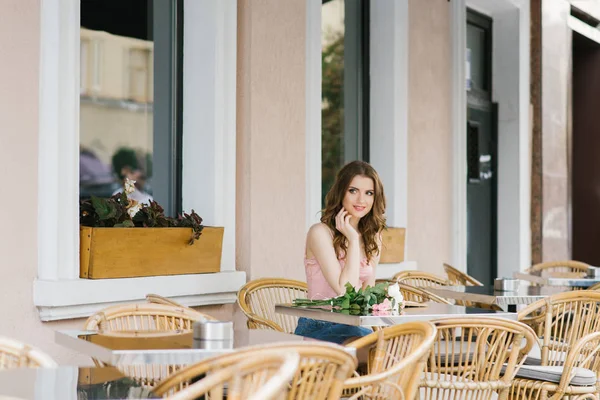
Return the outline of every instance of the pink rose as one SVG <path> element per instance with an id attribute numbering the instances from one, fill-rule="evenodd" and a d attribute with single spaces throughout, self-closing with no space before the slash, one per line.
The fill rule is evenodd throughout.
<path id="1" fill-rule="evenodd" d="M 392 309 L 392 305 L 391 301 L 387 298 L 380 304 L 380 310 L 390 310 Z"/>
<path id="2" fill-rule="evenodd" d="M 376 312 L 387 311 L 392 309 L 392 304 L 389 299 L 386 298 L 384 301 L 378 304 L 374 304 L 372 307 L 372 311 L 375 313 Z"/>
<path id="3" fill-rule="evenodd" d="M 373 316 L 386 316 L 391 314 L 391 311 L 389 310 L 374 310 L 372 313 Z"/>

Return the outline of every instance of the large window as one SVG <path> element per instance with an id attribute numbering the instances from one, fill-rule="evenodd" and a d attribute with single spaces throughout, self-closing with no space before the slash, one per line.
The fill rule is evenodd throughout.
<path id="1" fill-rule="evenodd" d="M 79 215 L 77 208 L 80 191 L 77 172 L 80 161 L 79 143 L 85 139 L 80 113 L 82 91 L 85 99 L 86 82 L 78 86 L 73 84 L 81 74 L 94 80 L 91 60 L 84 54 L 93 54 L 94 46 L 75 39 L 81 36 L 80 9 L 90 5 L 108 5 L 107 0 L 68 0 L 43 0 L 40 12 L 40 101 L 38 147 L 38 194 L 44 201 L 38 202 L 38 269 L 33 288 L 33 300 L 42 321 L 85 317 L 116 302 L 129 302 L 143 299 L 147 293 L 158 292 L 191 306 L 235 303 L 237 289 L 246 281 L 245 272 L 235 271 L 235 196 L 235 149 L 237 0 L 220 0 L 216 2 L 185 0 L 185 24 L 179 23 L 183 16 L 180 0 L 155 0 L 152 12 L 153 30 L 152 95 L 152 196 L 164 205 L 160 195 L 174 192 L 168 186 L 175 185 L 182 190 L 185 210 L 201 210 L 205 225 L 225 226 L 220 273 L 115 279 L 79 279 Z M 174 179 L 166 180 L 165 189 L 161 189 L 159 177 L 180 171 L 181 186 Z M 145 79 L 139 79 L 131 89 L 136 97 L 143 93 Z M 135 71 L 143 58 L 140 52 L 133 56 L 132 75 L 140 77 Z M 185 153 L 179 161 L 177 141 L 185 139 Z M 187 76 L 184 86 L 172 80 L 182 75 L 182 66 Z M 95 79 L 102 85 L 106 77 L 100 69 Z M 171 26 L 170 35 L 161 34 L 167 22 Z M 108 11 L 108 17 L 118 21 L 121 16 Z M 138 1 L 127 0 L 115 5 L 127 6 Z M 176 111 L 184 108 L 183 121 Z M 84 25 L 85 29 L 97 31 L 101 29 Z M 169 156 L 163 165 L 159 155 Z M 101 60 L 109 55 L 99 50 Z M 182 162 L 182 168 L 171 168 L 178 162 Z M 170 52 L 162 52 L 170 44 Z M 170 108 L 161 104 L 168 100 Z"/>
<path id="2" fill-rule="evenodd" d="M 182 31 L 182 0 L 81 0 L 80 61 L 80 199 L 92 196 L 109 196 L 120 190 L 125 176 L 136 181 L 137 190 L 134 195 L 138 201 L 147 202 L 155 198 L 171 216 L 181 210 L 181 133 Z"/>
<path id="3" fill-rule="evenodd" d="M 333 183 L 337 171 L 347 162 L 358 159 L 369 161 L 369 65 L 368 61 L 369 25 L 369 0 L 322 0 L 322 193 L 323 199 Z"/>

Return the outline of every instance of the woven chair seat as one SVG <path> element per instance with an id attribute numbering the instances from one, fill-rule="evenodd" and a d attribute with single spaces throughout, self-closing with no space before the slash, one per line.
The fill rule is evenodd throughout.
<path id="1" fill-rule="evenodd" d="M 422 388 L 425 384 L 429 390 L 438 388 L 448 390 L 466 391 L 473 390 L 487 390 L 496 391 L 509 388 L 510 384 L 500 381 L 489 381 L 483 382 L 464 379 L 460 380 L 454 375 L 450 374 L 442 374 L 434 373 L 436 374 L 427 373 L 421 383 Z"/>
<path id="2" fill-rule="evenodd" d="M 563 373 L 563 366 L 537 366 L 525 365 L 520 367 L 516 374 L 515 378 L 520 378 L 555 383 L 559 383 Z M 594 386 L 597 381 L 596 373 L 589 369 L 576 367 L 572 369 L 573 376 L 570 382 L 570 385 L 579 386 Z"/>
<path id="3" fill-rule="evenodd" d="M 567 351 L 556 350 L 562 348 L 568 351 L 568 344 L 562 340 L 557 341 L 549 341 L 548 344 L 549 347 L 548 356 L 550 359 L 555 360 L 556 363 L 561 364 L 567 359 L 568 353 Z M 542 361 L 541 348 L 544 343 L 543 338 L 538 338 L 538 344 L 533 346 L 527 356 L 526 360 L 524 361 L 524 365 L 538 366 L 542 365 Z"/>
<path id="4" fill-rule="evenodd" d="M 540 349 L 535 346 L 532 350 L 528 355 L 526 361 L 525 359 L 524 365 L 537 366 L 542 365 L 541 354 Z M 566 352 L 558 352 L 550 351 L 549 356 L 557 363 L 562 364 L 567 359 L 568 353 Z"/>

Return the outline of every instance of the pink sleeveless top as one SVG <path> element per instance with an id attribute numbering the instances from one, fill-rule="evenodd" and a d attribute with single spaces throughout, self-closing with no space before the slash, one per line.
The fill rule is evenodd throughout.
<path id="1" fill-rule="evenodd" d="M 330 286 L 322 273 L 321 267 L 315 257 L 310 259 L 305 257 L 304 261 L 308 288 L 308 299 L 315 300 L 326 299 L 339 296 Z M 359 274 L 359 280 L 361 285 L 368 281 L 372 277 L 374 272 L 371 264 L 367 262 L 367 258 L 363 258 L 360 263 Z M 345 265 L 345 259 L 339 259 L 340 267 L 340 273 Z"/>

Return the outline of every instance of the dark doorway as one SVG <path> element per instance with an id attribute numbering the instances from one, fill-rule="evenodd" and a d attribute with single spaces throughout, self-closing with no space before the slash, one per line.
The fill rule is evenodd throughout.
<path id="1" fill-rule="evenodd" d="M 598 102 L 600 98 L 600 45 L 593 41 L 573 31 L 572 112 L 573 122 L 572 133 L 572 258 L 595 265 L 600 265 L 600 247 L 597 242 L 600 237 L 600 115 Z"/>
<path id="2" fill-rule="evenodd" d="M 492 284 L 497 272 L 497 204 L 497 180 L 496 176 L 497 166 L 497 107 L 492 101 L 492 19 L 468 9 L 467 17 L 467 147 L 467 273 L 485 284 Z"/>

